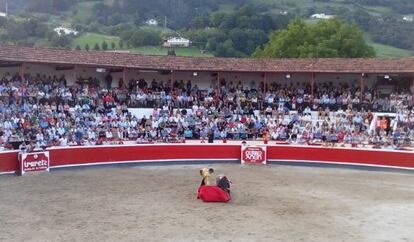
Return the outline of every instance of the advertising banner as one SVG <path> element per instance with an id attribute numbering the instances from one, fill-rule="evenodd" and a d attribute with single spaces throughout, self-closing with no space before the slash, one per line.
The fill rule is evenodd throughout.
<path id="1" fill-rule="evenodd" d="M 21 175 L 23 175 L 28 172 L 30 172 L 49 171 L 50 160 L 49 159 L 49 152 L 38 152 L 34 153 L 20 153 L 19 155 L 20 167 Z"/>
<path id="2" fill-rule="evenodd" d="M 241 159 L 242 164 L 266 164 L 267 160 L 266 146 L 242 146 L 242 150 Z"/>

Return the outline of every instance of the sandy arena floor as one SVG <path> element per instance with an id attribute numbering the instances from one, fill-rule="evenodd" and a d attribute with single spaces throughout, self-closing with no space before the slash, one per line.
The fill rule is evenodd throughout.
<path id="1" fill-rule="evenodd" d="M 250 167 L 230 165 L 213 165 L 217 172 L 226 174 L 234 182 L 232 203 L 226 204 L 206 204 L 196 199 L 196 192 L 200 179 L 198 172 L 200 166 L 128 167 L 117 168 L 111 167 L 57 171 L 47 174 L 32 175 L 24 177 L 0 176 L 0 241 L 272 241 L 414 241 L 414 174 L 391 173 L 350 170 L 278 166 Z"/>

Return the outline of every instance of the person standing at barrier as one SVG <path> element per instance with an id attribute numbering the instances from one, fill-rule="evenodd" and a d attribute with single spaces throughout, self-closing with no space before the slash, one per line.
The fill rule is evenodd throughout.
<path id="1" fill-rule="evenodd" d="M 386 132 L 387 136 L 388 134 L 388 122 L 386 118 L 387 117 L 382 117 L 382 119 L 380 121 L 380 127 L 381 131 Z"/>
<path id="2" fill-rule="evenodd" d="M 207 137 L 208 135 L 208 143 L 214 143 L 214 132 L 211 130 L 209 130 L 208 133 Z"/>

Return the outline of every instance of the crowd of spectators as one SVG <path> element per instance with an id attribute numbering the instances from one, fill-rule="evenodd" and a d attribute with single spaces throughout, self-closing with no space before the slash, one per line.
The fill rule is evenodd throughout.
<path id="1" fill-rule="evenodd" d="M 21 144 L 20 148 L 38 148 L 56 146 L 119 144 L 126 142 L 146 143 L 151 142 L 182 142 L 186 139 L 211 140 L 275 140 L 288 143 L 309 144 L 368 146 L 369 145 L 396 148 L 413 146 L 414 136 L 414 110 L 412 106 L 412 97 L 409 90 L 396 92 L 388 96 L 382 96 L 374 89 L 365 88 L 362 96 L 360 86 L 344 83 L 317 83 L 312 91 L 310 84 L 295 83 L 283 84 L 272 83 L 264 87 L 263 82 L 259 85 L 228 82 L 223 78 L 217 86 L 212 86 L 204 91 L 191 81 L 174 81 L 172 91 L 169 80 L 161 81 L 130 80 L 127 84 L 121 78 L 115 88 L 110 74 L 101 83 L 97 78 L 80 79 L 73 85 L 68 85 L 65 76 L 26 75 L 22 78 L 17 74 L 13 75 L 6 73 L 0 80 L 0 149 L 10 149 L 17 148 L 15 144 Z M 139 119 L 128 111 L 130 107 L 153 108 L 152 114 Z M 375 112 L 393 113 L 388 116 L 374 116 Z"/>

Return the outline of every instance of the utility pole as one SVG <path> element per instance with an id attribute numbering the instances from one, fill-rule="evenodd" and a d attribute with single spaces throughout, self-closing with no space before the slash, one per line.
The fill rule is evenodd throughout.
<path id="1" fill-rule="evenodd" d="M 5 8 L 6 18 L 8 15 L 8 0 L 5 0 Z"/>
<path id="2" fill-rule="evenodd" d="M 164 23 L 164 30 L 166 33 L 167 29 L 167 16 L 165 16 Z"/>

